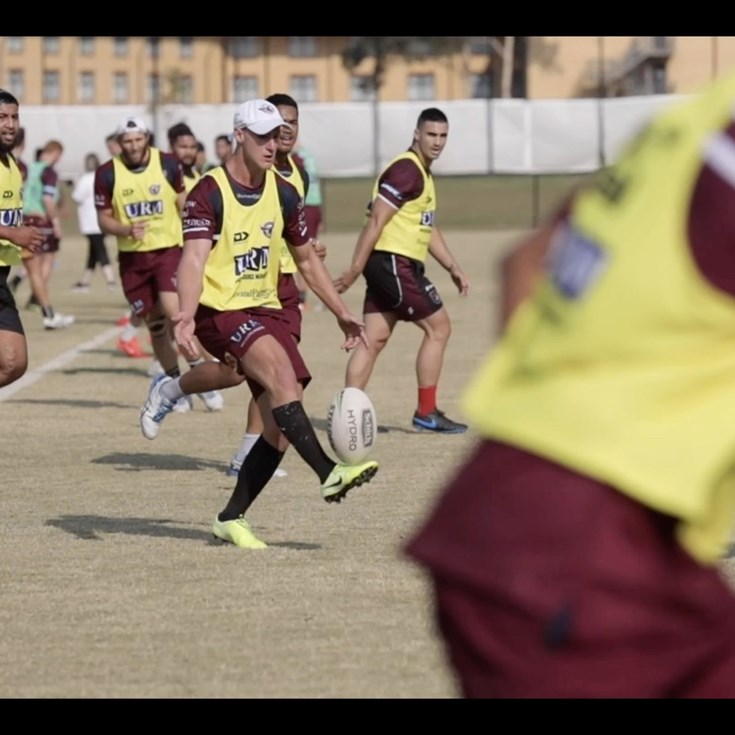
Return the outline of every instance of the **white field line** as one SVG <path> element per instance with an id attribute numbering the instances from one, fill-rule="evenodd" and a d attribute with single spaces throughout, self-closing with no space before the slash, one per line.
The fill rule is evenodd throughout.
<path id="1" fill-rule="evenodd" d="M 72 361 L 83 352 L 90 350 L 111 339 L 119 334 L 120 328 L 116 326 L 101 333 L 95 337 L 55 357 L 39 367 L 27 372 L 18 380 L 0 389 L 0 402 L 5 401 L 19 391 L 35 383 L 47 373 L 58 369 Z"/>

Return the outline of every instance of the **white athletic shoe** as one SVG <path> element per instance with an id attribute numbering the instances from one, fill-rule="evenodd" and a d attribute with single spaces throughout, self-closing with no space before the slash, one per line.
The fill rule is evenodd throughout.
<path id="1" fill-rule="evenodd" d="M 164 373 L 164 371 L 159 361 L 154 358 L 149 365 L 147 371 L 147 375 L 152 378 L 153 378 Z"/>
<path id="2" fill-rule="evenodd" d="M 58 312 L 56 312 L 53 317 L 43 317 L 43 323 L 45 330 L 51 330 L 65 328 L 73 324 L 75 320 L 75 317 L 70 315 L 64 315 Z"/>
<path id="3" fill-rule="evenodd" d="M 226 471 L 226 475 L 232 477 L 238 477 L 241 465 L 233 459 L 230 464 L 230 465 Z M 281 468 L 277 468 L 274 473 L 273 477 L 279 478 L 287 476 L 287 471 Z"/>
<path id="4" fill-rule="evenodd" d="M 175 403 L 173 407 L 173 411 L 180 413 L 185 413 L 190 412 L 193 408 L 193 402 L 192 397 L 188 395 L 184 395 Z"/>
<path id="5" fill-rule="evenodd" d="M 203 401 L 208 411 L 213 412 L 222 410 L 224 406 L 224 400 L 221 392 L 214 390 L 197 394 L 199 398 Z"/>
<path id="6" fill-rule="evenodd" d="M 140 411 L 140 424 L 143 435 L 148 439 L 152 440 L 156 438 L 160 430 L 160 425 L 163 420 L 170 412 L 174 410 L 174 404 L 161 395 L 161 387 L 173 378 L 164 374 L 157 377 L 153 380 L 149 389 L 148 399 Z"/>

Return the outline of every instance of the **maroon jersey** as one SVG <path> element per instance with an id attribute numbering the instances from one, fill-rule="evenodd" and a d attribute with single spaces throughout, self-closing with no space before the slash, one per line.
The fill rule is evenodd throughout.
<path id="1" fill-rule="evenodd" d="M 421 171 L 415 161 L 408 159 L 401 159 L 394 163 L 385 170 L 378 180 L 378 195 L 399 210 L 407 202 L 417 199 L 422 193 L 424 189 L 424 179 Z"/>

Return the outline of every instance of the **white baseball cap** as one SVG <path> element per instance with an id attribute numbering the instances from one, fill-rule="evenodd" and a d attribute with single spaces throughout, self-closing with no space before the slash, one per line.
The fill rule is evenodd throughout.
<path id="1" fill-rule="evenodd" d="M 116 134 L 118 137 L 128 133 L 132 133 L 136 132 L 148 134 L 150 131 L 146 123 L 140 117 L 134 116 L 127 116 L 121 120 L 116 129 Z"/>
<path id="2" fill-rule="evenodd" d="M 236 129 L 245 128 L 258 135 L 265 135 L 281 126 L 291 127 L 282 118 L 276 106 L 263 99 L 252 99 L 241 104 L 237 109 L 234 115 L 233 127 Z"/>

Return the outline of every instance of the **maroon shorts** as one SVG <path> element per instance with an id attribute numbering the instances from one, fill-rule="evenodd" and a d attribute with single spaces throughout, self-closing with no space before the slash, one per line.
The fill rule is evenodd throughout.
<path id="1" fill-rule="evenodd" d="M 181 258 L 182 248 L 176 246 L 145 252 L 133 252 L 121 251 L 118 255 L 120 279 L 124 294 L 135 315 L 144 316 L 157 304 L 159 292 L 177 292 L 176 279 L 178 266 Z"/>
<path id="2" fill-rule="evenodd" d="M 381 251 L 373 251 L 369 257 L 363 272 L 367 285 L 362 313 L 380 313 L 391 312 L 401 320 L 413 322 L 429 317 L 443 306 L 442 301 L 435 287 L 425 275 L 423 263 L 407 257 Z"/>
<path id="3" fill-rule="evenodd" d="M 295 277 L 293 274 L 280 274 L 278 285 L 278 296 L 282 306 L 282 317 L 286 320 L 289 331 L 298 343 L 301 339 L 302 314 L 300 307 L 300 296 Z"/>
<path id="4" fill-rule="evenodd" d="M 203 347 L 213 356 L 223 362 L 227 352 L 240 361 L 250 347 L 262 336 L 271 335 L 282 345 L 289 358 L 297 379 L 305 388 L 310 381 L 311 376 L 291 334 L 288 323 L 279 310 L 263 308 L 222 312 L 200 305 L 195 316 L 196 326 L 195 333 Z M 248 377 L 247 381 L 253 396 L 257 399 L 265 390 L 260 383 Z"/>
<path id="5" fill-rule="evenodd" d="M 24 218 L 24 225 L 36 227 L 40 230 L 44 238 L 40 248 L 35 252 L 46 253 L 58 252 L 60 247 L 60 242 L 59 238 L 55 237 L 52 223 L 48 218 L 37 215 L 26 215 Z"/>
<path id="6" fill-rule="evenodd" d="M 318 236 L 322 222 L 322 210 L 321 206 L 307 205 L 304 208 L 304 213 L 307 231 L 310 237 L 315 238 Z"/>
<path id="7" fill-rule="evenodd" d="M 490 441 L 481 443 L 438 500 L 428 520 L 409 543 L 405 551 L 430 571 L 434 582 L 438 626 L 465 697 L 601 698 L 735 697 L 735 596 L 714 567 L 699 565 L 674 539 L 676 520 L 644 507 L 611 487 L 520 450 Z"/>

